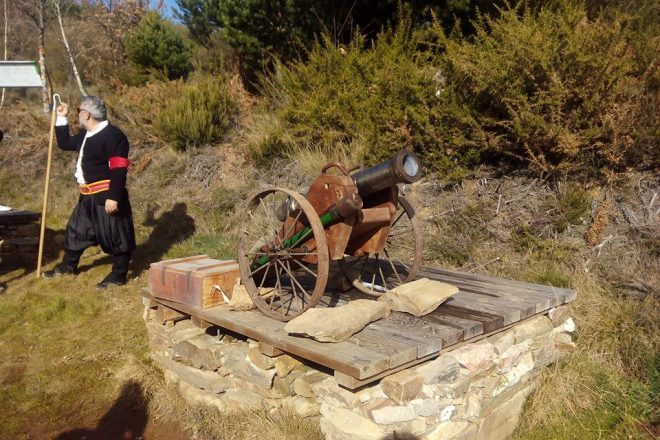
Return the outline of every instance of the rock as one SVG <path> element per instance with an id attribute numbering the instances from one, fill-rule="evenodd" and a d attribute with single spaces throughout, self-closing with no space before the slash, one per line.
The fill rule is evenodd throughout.
<path id="1" fill-rule="evenodd" d="M 328 375 L 321 372 L 317 372 L 299 377 L 297 377 L 293 383 L 293 388 L 296 394 L 304 397 L 311 398 L 315 398 L 316 395 L 313 389 L 314 384 L 318 383 L 330 377 Z"/>
<path id="2" fill-rule="evenodd" d="M 254 411 L 264 406 L 264 399 L 256 393 L 243 389 L 238 390 L 232 389 L 226 392 L 223 396 L 226 407 L 225 411 L 232 412 Z"/>
<path id="3" fill-rule="evenodd" d="M 387 304 L 394 310 L 409 313 L 419 317 L 429 313 L 436 309 L 439 305 L 451 296 L 458 293 L 458 287 L 438 281 L 422 278 L 411 282 L 401 285 L 390 291 L 386 292 L 377 299 Z"/>
<path id="4" fill-rule="evenodd" d="M 320 421 L 321 430 L 324 435 L 326 440 L 383 440 L 386 436 L 386 431 L 374 422 L 357 414 L 349 409 L 335 407 L 323 402 L 320 407 L 320 412 L 321 416 Z"/>
<path id="5" fill-rule="evenodd" d="M 403 370 L 393 374 L 382 379 L 380 384 L 386 396 L 387 396 L 399 405 L 405 404 L 418 397 L 422 391 L 423 379 L 421 375 L 409 370 Z"/>
<path id="6" fill-rule="evenodd" d="M 162 367 L 177 375 L 183 381 L 197 388 L 207 390 L 217 394 L 225 392 L 234 383 L 229 379 L 225 378 L 213 372 L 201 370 L 186 366 L 164 356 L 153 353 L 151 355 L 152 359 Z"/>
<path id="7" fill-rule="evenodd" d="M 492 344 L 497 354 L 501 354 L 508 350 L 514 343 L 514 333 L 511 329 L 494 335 L 487 338 L 486 341 Z"/>
<path id="8" fill-rule="evenodd" d="M 468 344 L 450 352 L 450 353 L 458 362 L 460 366 L 470 371 L 477 370 L 493 358 L 496 353 L 492 344 L 486 342 L 484 343 L 478 343 Z"/>
<path id="9" fill-rule="evenodd" d="M 223 398 L 219 395 L 206 390 L 199 389 L 183 381 L 178 383 L 178 391 L 182 398 L 191 405 L 195 405 L 195 404 L 204 406 L 217 408 L 219 412 L 224 412 L 227 408 Z"/>
<path id="10" fill-rule="evenodd" d="M 556 308 L 550 309 L 548 312 L 548 317 L 552 322 L 555 327 L 560 325 L 566 321 L 570 317 L 571 309 L 571 305 L 563 305 Z"/>
<path id="11" fill-rule="evenodd" d="M 571 333 L 575 332 L 576 328 L 575 323 L 573 319 L 569 317 L 568 319 L 558 326 L 555 329 L 556 332 L 561 333 L 559 332 Z"/>
<path id="12" fill-rule="evenodd" d="M 334 406 L 344 408 L 355 408 L 361 403 L 358 397 L 352 392 L 340 387 L 332 377 L 311 386 L 316 396 L 322 399 L 326 402 Z"/>
<path id="13" fill-rule="evenodd" d="M 313 399 L 306 398 L 301 396 L 295 396 L 291 402 L 290 405 L 294 412 L 301 417 L 311 417 L 315 416 L 319 414 L 320 405 Z"/>
<path id="14" fill-rule="evenodd" d="M 302 364 L 301 362 L 294 358 L 288 355 L 284 354 L 276 358 L 274 365 L 278 376 L 283 377 L 287 376 L 291 371 Z"/>
<path id="15" fill-rule="evenodd" d="M 273 382 L 273 387 L 272 392 L 273 390 L 275 396 L 280 396 L 284 397 L 288 396 L 292 396 L 296 393 L 293 388 L 293 378 L 289 377 L 282 377 L 275 375 Z"/>
<path id="16" fill-rule="evenodd" d="M 516 428 L 519 422 L 523 405 L 527 396 L 531 390 L 531 387 L 527 386 L 510 397 L 505 401 L 491 408 L 482 420 L 479 426 L 477 436 L 477 440 L 505 440 L 509 438 Z"/>
<path id="17" fill-rule="evenodd" d="M 466 431 L 470 424 L 464 421 L 450 421 L 438 424 L 428 435 L 424 437 L 424 440 L 454 440 L 457 435 Z"/>
<path id="18" fill-rule="evenodd" d="M 256 308 L 245 286 L 240 283 L 240 279 L 237 279 L 237 283 L 233 287 L 231 298 L 229 298 L 228 305 L 231 310 L 250 310 Z"/>
<path id="19" fill-rule="evenodd" d="M 325 308 L 311 308 L 285 325 L 285 330 L 290 334 L 309 336 L 321 342 L 339 342 L 347 339 L 371 322 L 388 316 L 390 312 L 389 307 L 381 302 L 364 299 L 357 299 L 339 307 Z"/>
<path id="20" fill-rule="evenodd" d="M 512 346 L 507 350 L 500 355 L 495 362 L 497 369 L 498 373 L 505 373 L 511 370 L 521 357 L 523 353 L 527 352 L 529 348 L 526 343 L 520 343 Z"/>
<path id="21" fill-rule="evenodd" d="M 429 398 L 425 398 L 423 399 L 417 399 L 410 402 L 414 409 L 416 416 L 427 417 L 438 415 L 440 411 L 440 407 L 438 403 L 435 399 Z"/>
<path id="22" fill-rule="evenodd" d="M 247 352 L 249 348 L 237 344 L 233 344 L 234 346 L 227 354 L 224 359 L 223 368 L 225 368 L 235 375 L 263 388 L 272 388 L 273 380 L 276 372 L 275 369 L 267 370 L 263 370 L 253 365 L 248 359 Z"/>
<path id="23" fill-rule="evenodd" d="M 369 414 L 375 423 L 382 425 L 394 424 L 413 420 L 416 416 L 414 408 L 412 405 L 393 405 L 391 401 L 387 400 L 374 407 L 369 410 Z"/>
<path id="24" fill-rule="evenodd" d="M 439 420 L 442 422 L 448 421 L 451 418 L 454 413 L 456 409 L 455 405 L 451 404 L 443 408 L 440 412 Z"/>
<path id="25" fill-rule="evenodd" d="M 464 404 L 463 418 L 471 422 L 478 420 L 481 410 L 484 394 L 483 390 L 475 390 L 474 392 L 469 394 L 466 399 L 465 406 Z"/>
<path id="26" fill-rule="evenodd" d="M 225 344 L 219 344 L 210 335 L 203 334 L 177 343 L 173 348 L 173 353 L 176 359 L 182 362 L 197 368 L 202 368 L 213 371 L 219 368 L 222 364 L 222 358 L 224 355 L 224 348 Z"/>
<path id="27" fill-rule="evenodd" d="M 544 367 L 554 363 L 556 360 L 556 354 L 555 343 L 549 340 L 547 343 L 536 350 L 532 351 L 534 366 L 536 368 Z"/>
<path id="28" fill-rule="evenodd" d="M 513 368 L 503 376 L 506 379 L 493 391 L 492 395 L 496 396 L 502 392 L 505 388 L 511 387 L 518 383 L 524 375 L 531 371 L 534 367 L 534 362 L 532 353 L 529 352 L 524 354 Z"/>
<path id="29" fill-rule="evenodd" d="M 552 322 L 545 315 L 538 315 L 530 319 L 513 327 L 514 336 L 516 344 L 543 334 L 552 332 L 553 327 Z"/>
<path id="30" fill-rule="evenodd" d="M 453 382 L 458 376 L 460 369 L 458 362 L 453 356 L 447 355 L 442 355 L 434 360 L 412 369 L 418 374 L 422 376 L 424 384 L 447 383 Z"/>
<path id="31" fill-rule="evenodd" d="M 248 352 L 248 357 L 253 364 L 258 367 L 264 370 L 267 370 L 275 367 L 275 359 L 262 354 L 258 346 L 254 345 L 249 347 Z"/>
<path id="32" fill-rule="evenodd" d="M 561 332 L 563 333 L 559 333 L 555 334 L 555 339 L 554 337 L 555 342 L 562 343 L 572 343 L 572 337 L 570 334 Z"/>

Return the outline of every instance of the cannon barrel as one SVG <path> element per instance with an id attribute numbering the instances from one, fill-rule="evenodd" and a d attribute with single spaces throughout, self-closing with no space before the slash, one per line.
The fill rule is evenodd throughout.
<path id="1" fill-rule="evenodd" d="M 388 161 L 382 163 L 368 168 L 362 169 L 351 175 L 360 195 L 363 197 L 373 194 L 388 187 L 393 186 L 399 183 L 412 183 L 418 180 L 421 176 L 421 164 L 418 158 L 413 152 L 405 150 L 400 150 Z"/>

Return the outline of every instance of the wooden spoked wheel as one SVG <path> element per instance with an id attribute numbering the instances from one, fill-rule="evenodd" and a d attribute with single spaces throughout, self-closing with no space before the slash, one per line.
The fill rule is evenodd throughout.
<path id="1" fill-rule="evenodd" d="M 398 196 L 398 202 L 399 208 L 393 220 L 383 252 L 367 254 L 359 257 L 346 257 L 338 262 L 347 279 L 357 290 L 370 295 L 379 296 L 399 285 L 413 280 L 421 264 L 423 243 L 421 226 L 409 201 L 404 196 Z"/>
<path id="2" fill-rule="evenodd" d="M 302 196 L 296 192 L 281 188 L 269 188 L 252 194 L 248 200 L 245 214 L 241 223 L 238 242 L 238 261 L 243 283 L 255 304 L 265 315 L 281 321 L 288 321 L 301 314 L 318 303 L 323 295 L 328 279 L 329 256 L 325 232 L 319 217 L 309 202 Z"/>

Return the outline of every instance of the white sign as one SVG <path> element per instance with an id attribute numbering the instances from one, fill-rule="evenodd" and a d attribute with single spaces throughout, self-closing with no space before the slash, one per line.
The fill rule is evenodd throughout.
<path id="1" fill-rule="evenodd" d="M 0 88 L 18 88 L 41 87 L 42 85 L 39 72 L 34 61 L 0 61 Z"/>

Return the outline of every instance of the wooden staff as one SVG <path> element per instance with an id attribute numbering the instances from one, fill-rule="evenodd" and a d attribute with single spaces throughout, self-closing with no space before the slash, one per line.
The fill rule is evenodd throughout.
<path id="1" fill-rule="evenodd" d="M 36 273 L 38 278 L 41 276 L 41 271 L 46 222 L 46 216 L 48 204 L 50 174 L 52 158 L 55 125 L 57 110 L 56 99 L 61 103 L 61 99 L 59 94 L 54 94 L 52 100 L 53 104 L 50 127 L 50 133 L 45 181 L 42 212 L 41 219 L 40 237 L 38 254 L 37 271 Z"/>

